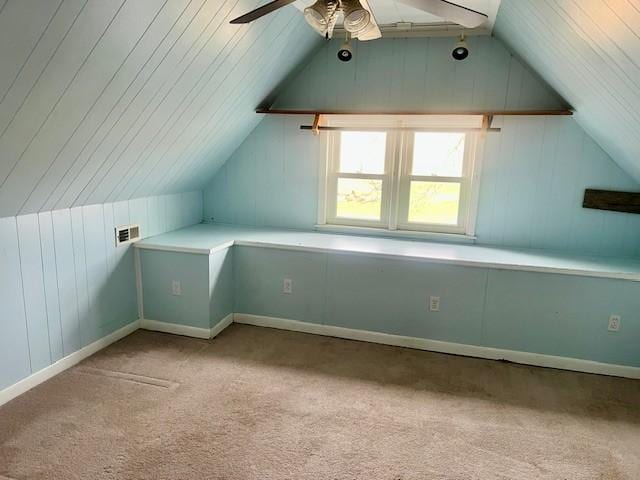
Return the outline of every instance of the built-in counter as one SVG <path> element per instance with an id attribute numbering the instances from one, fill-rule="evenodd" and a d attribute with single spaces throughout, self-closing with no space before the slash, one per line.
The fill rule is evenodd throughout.
<path id="1" fill-rule="evenodd" d="M 176 324 L 196 329 L 197 336 L 212 336 L 232 320 L 236 321 L 489 358 L 503 358 L 526 363 L 640 378 L 640 260 L 574 256 L 549 252 L 284 230 L 203 224 L 153 237 L 137 243 L 145 317 L 163 324 L 169 332 Z M 607 328 L 610 314 L 622 317 L 620 330 L 614 333 Z M 433 296 L 440 298 L 439 312 L 429 310 L 429 299 Z M 292 279 L 292 293 L 283 293 L 283 279 Z M 181 295 L 172 293 L 173 281 L 181 282 Z"/>

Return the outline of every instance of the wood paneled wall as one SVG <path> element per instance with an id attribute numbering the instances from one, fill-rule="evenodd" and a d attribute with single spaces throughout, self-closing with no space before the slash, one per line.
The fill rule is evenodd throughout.
<path id="1" fill-rule="evenodd" d="M 616 212 L 598 212 L 581 208 L 584 188 L 638 189 L 638 185 L 569 117 L 497 117 L 494 122 L 503 131 L 487 135 L 477 225 L 478 242 L 486 244 L 558 250 L 577 253 L 622 256 L 640 256 L 640 217 Z M 335 58 L 336 42 L 328 43 L 295 79 L 281 93 L 275 105 L 285 108 L 384 108 L 388 109 L 451 108 L 557 108 L 563 104 L 555 94 L 506 49 L 498 38 L 476 37 L 469 40 L 471 49 L 470 63 L 450 60 L 451 38 L 377 40 L 380 46 L 359 44 L 353 64 L 343 64 Z M 324 153 L 321 139 L 298 129 L 299 125 L 312 123 L 312 118 L 271 116 L 265 119 L 243 143 L 219 172 L 205 192 L 205 217 L 221 222 L 301 228 L 312 228 L 316 220 L 317 204 L 318 160 Z"/>
<path id="2" fill-rule="evenodd" d="M 114 226 L 139 223 L 144 237 L 199 223 L 202 217 L 202 192 L 191 192 L 44 212 L 0 219 L 0 338 L 0 390 L 18 381 L 137 319 L 137 309 L 133 251 L 130 245 L 115 247 Z"/>

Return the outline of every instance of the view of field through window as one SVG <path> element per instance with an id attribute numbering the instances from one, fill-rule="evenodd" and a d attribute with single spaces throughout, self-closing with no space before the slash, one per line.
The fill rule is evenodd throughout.
<path id="1" fill-rule="evenodd" d="M 414 136 L 414 145 L 411 172 L 411 176 L 420 176 L 457 178 L 462 176 L 465 134 L 459 133 L 446 133 L 416 132 Z M 412 223 L 454 225 L 458 223 L 461 184 L 455 181 L 435 181 L 411 180 L 410 184 L 407 220 Z M 341 132 L 339 173 L 358 174 L 383 174 L 385 170 L 386 133 L 382 132 Z M 372 221 L 381 220 L 382 202 L 382 180 L 375 178 L 339 178 L 337 188 L 336 217 Z"/>

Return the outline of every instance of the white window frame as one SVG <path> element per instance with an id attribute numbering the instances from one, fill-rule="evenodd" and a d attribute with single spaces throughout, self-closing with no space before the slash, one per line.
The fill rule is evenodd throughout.
<path id="1" fill-rule="evenodd" d="M 480 131 L 482 116 L 359 116 L 336 116 L 327 120 L 330 126 L 345 127 L 358 131 L 386 131 L 385 173 L 381 174 L 339 173 L 341 131 L 329 131 L 326 137 L 326 154 L 321 162 L 319 176 L 318 228 L 337 231 L 414 237 L 445 237 L 470 240 L 474 240 L 479 188 L 480 169 L 484 135 Z M 459 131 L 466 134 L 462 177 L 446 177 L 410 175 L 413 155 L 413 137 L 415 131 L 428 132 Z M 409 188 L 411 181 L 455 182 L 461 185 L 460 207 L 457 225 L 425 224 L 408 221 Z M 380 221 L 336 217 L 336 211 L 338 178 L 375 178 L 383 181 Z"/>

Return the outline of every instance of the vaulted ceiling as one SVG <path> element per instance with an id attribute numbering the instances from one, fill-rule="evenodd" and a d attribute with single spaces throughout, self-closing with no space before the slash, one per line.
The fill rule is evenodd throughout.
<path id="1" fill-rule="evenodd" d="M 321 41 L 307 26 L 299 12 L 292 6 L 251 25 L 229 25 L 229 20 L 261 4 L 262 0 L 0 0 L 0 217 L 198 188 L 261 120 L 253 110 Z"/>
<path id="2" fill-rule="evenodd" d="M 640 181 L 640 3 L 636 0 L 502 0 L 494 32 L 574 107 L 576 120 L 615 161 L 638 181 Z"/>
<path id="3" fill-rule="evenodd" d="M 292 5 L 249 25 L 229 25 L 229 20 L 262 4 L 265 0 L 0 0 L 0 217 L 202 188 L 261 119 L 253 110 L 304 63 L 323 41 L 306 25 L 298 9 Z M 494 32 L 576 109 L 576 121 L 625 169 L 640 181 L 640 7 L 635 0 L 504 0 L 472 0 L 500 7 Z M 396 12 L 399 20 L 416 21 L 409 12 Z M 395 2 L 389 2 L 388 16 L 393 19 Z"/>

